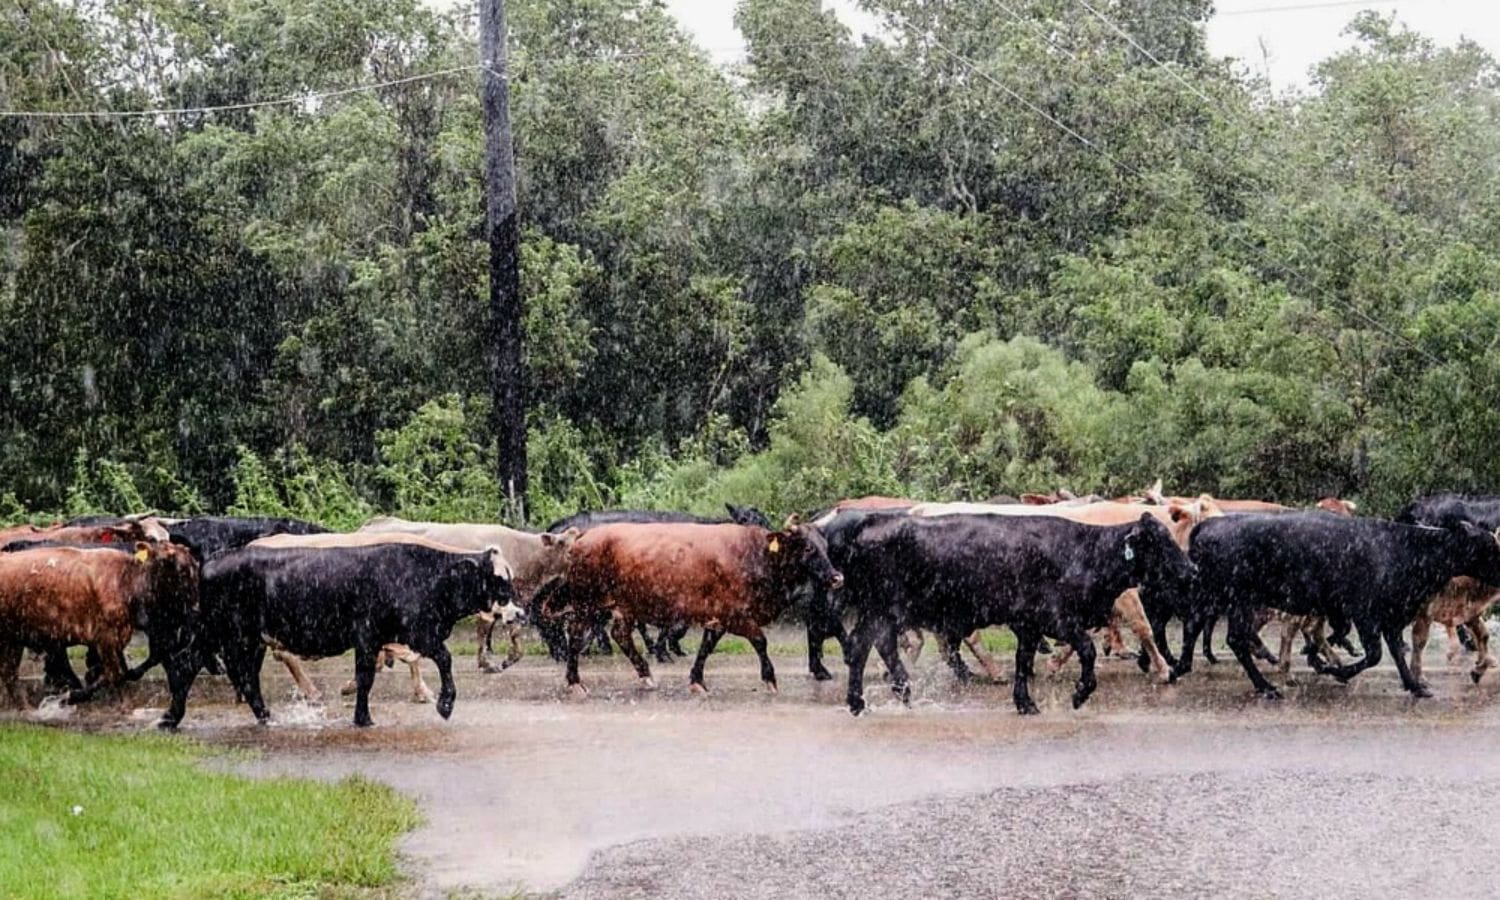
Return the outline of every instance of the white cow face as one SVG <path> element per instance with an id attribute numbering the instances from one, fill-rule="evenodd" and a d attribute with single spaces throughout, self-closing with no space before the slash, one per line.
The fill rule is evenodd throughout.
<path id="1" fill-rule="evenodd" d="M 499 622 L 506 625 L 517 624 L 524 624 L 526 617 L 525 610 L 512 601 L 509 601 L 505 604 L 497 608 L 495 615 Z"/>

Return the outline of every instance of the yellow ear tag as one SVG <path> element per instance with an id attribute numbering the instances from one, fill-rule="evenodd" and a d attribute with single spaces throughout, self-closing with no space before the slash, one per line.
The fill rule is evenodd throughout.
<path id="1" fill-rule="evenodd" d="M 148 561 L 149 557 L 149 551 L 145 549 L 140 549 L 135 552 L 134 557 L 138 562 L 144 563 Z"/>
<path id="2" fill-rule="evenodd" d="M 780 549 L 779 538 L 773 537 L 769 543 L 768 548 L 770 553 L 778 553 Z"/>

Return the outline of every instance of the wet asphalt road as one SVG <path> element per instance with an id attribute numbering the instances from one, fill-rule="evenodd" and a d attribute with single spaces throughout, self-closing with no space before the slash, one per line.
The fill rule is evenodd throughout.
<path id="1" fill-rule="evenodd" d="M 1446 669 L 1437 641 L 1426 657 L 1436 700 L 1410 702 L 1387 663 L 1343 687 L 1304 672 L 1280 705 L 1254 700 L 1232 661 L 1198 671 L 1180 686 L 1152 686 L 1127 663 L 1103 661 L 1100 690 L 1081 711 L 1069 709 L 1070 675 L 1034 686 L 1042 716 L 1015 716 L 1008 686 L 955 684 L 930 653 L 920 662 L 911 709 L 884 698 L 877 676 L 871 679 L 871 714 L 856 720 L 844 712 L 842 680 L 820 685 L 807 676 L 801 656 L 778 655 L 781 694 L 761 690 L 753 656 L 715 656 L 708 666 L 709 698 L 688 694 L 685 663 L 657 667 L 659 690 L 644 693 L 619 659 L 586 661 L 587 700 L 564 699 L 560 667 L 533 657 L 501 675 L 480 675 L 469 656 L 457 658 L 460 698 L 451 722 L 410 701 L 404 671 L 379 676 L 370 731 L 350 727 L 350 703 L 335 696 L 350 670 L 348 659 L 319 662 L 314 677 L 332 698 L 322 707 L 293 702 L 284 672 L 268 663 L 266 684 L 276 723 L 261 729 L 216 678 L 196 689 L 183 731 L 210 743 L 259 749 L 255 759 L 230 763 L 249 772 L 335 778 L 356 771 L 388 782 L 418 799 L 429 821 L 403 843 L 412 896 L 441 896 L 463 888 L 484 896 L 524 892 L 576 897 L 1000 896 L 1055 897 L 1199 896 L 1267 897 L 1405 892 L 1434 897 L 1492 897 L 1500 892 L 1500 826 L 1492 812 L 1500 793 L 1500 679 L 1473 686 L 1460 668 Z M 76 728 L 147 728 L 163 702 L 161 685 L 147 682 L 109 706 L 31 715 Z"/>

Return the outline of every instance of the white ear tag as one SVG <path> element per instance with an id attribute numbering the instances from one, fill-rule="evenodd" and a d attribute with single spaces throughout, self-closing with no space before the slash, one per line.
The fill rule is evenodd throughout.
<path id="1" fill-rule="evenodd" d="M 1131 561 L 1134 559 L 1135 555 L 1133 548 L 1127 544 L 1124 550 L 1124 559 L 1127 561 Z"/>

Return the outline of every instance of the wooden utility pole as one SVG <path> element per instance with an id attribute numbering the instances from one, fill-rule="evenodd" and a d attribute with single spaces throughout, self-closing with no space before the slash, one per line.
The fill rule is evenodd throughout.
<path id="1" fill-rule="evenodd" d="M 518 524 L 524 523 L 527 482 L 527 440 L 523 353 L 523 308 L 519 282 L 519 238 L 514 155 L 508 99 L 507 33 L 504 0 L 478 0 L 480 10 L 481 96 L 486 144 L 486 226 L 490 255 L 490 319 L 488 351 L 491 355 L 493 423 L 498 449 L 498 475 L 501 488 L 502 518 Z"/>

